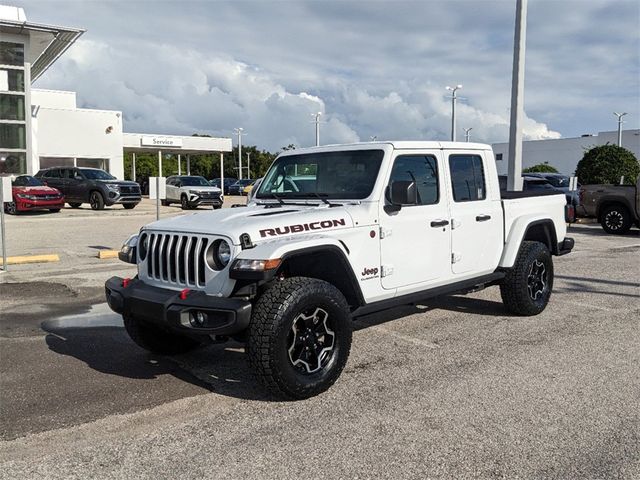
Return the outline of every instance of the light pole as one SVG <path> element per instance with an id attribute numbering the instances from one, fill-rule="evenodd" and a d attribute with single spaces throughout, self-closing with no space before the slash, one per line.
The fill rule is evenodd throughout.
<path id="1" fill-rule="evenodd" d="M 465 133 L 465 141 L 468 142 L 469 142 L 470 138 L 470 131 L 474 128 L 470 127 L 468 128 L 463 128 L 463 129 Z"/>
<path id="2" fill-rule="evenodd" d="M 616 117 L 617 115 L 618 119 L 618 139 L 617 143 L 619 147 L 622 147 L 622 125 L 624 122 L 622 119 L 623 116 L 627 115 L 627 111 L 622 113 L 613 112 Z"/>
<path id="3" fill-rule="evenodd" d="M 315 122 L 315 136 L 316 146 L 320 146 L 320 117 L 322 114 L 322 112 L 318 112 L 316 113 L 312 113 L 311 116 L 315 117 L 314 124 Z"/>
<path id="4" fill-rule="evenodd" d="M 446 89 L 451 91 L 452 93 L 451 97 L 452 103 L 451 126 L 451 141 L 456 141 L 456 118 L 455 113 L 457 96 L 456 94 L 457 90 L 462 88 L 462 85 L 457 85 L 454 87 L 446 86 Z"/>
<path id="5" fill-rule="evenodd" d="M 238 127 L 240 128 L 235 128 L 234 131 L 237 134 L 238 138 L 238 148 L 239 168 L 239 178 L 241 181 L 242 177 L 242 135 L 245 134 L 242 127 Z"/>
<path id="6" fill-rule="evenodd" d="M 377 141 L 377 136 L 373 135 L 375 136 L 370 136 L 370 140 L 373 142 Z"/>
<path id="7" fill-rule="evenodd" d="M 247 157 L 247 167 L 248 173 L 247 175 L 248 179 L 251 179 L 250 164 L 250 152 L 248 152 L 246 153 Z"/>

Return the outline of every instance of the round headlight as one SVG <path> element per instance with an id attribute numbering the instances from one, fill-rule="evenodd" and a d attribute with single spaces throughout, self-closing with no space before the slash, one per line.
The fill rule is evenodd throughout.
<path id="1" fill-rule="evenodd" d="M 222 270 L 229 264 L 231 257 L 231 249 L 229 244 L 224 240 L 219 239 L 212 243 L 206 254 L 206 261 L 209 267 L 214 270 Z"/>

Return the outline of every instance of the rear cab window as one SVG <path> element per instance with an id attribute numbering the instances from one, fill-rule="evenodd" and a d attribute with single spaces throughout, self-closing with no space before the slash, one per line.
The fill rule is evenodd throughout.
<path id="1" fill-rule="evenodd" d="M 484 168 L 481 156 L 469 154 L 453 154 L 449 156 L 449 165 L 454 202 L 464 202 L 486 200 L 486 186 Z"/>

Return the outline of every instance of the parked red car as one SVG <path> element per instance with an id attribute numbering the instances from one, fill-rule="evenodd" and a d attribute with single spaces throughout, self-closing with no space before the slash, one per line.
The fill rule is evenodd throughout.
<path id="1" fill-rule="evenodd" d="M 12 188 L 13 202 L 5 203 L 5 212 L 9 214 L 15 214 L 22 211 L 39 210 L 48 210 L 52 212 L 57 212 L 64 206 L 65 200 L 63 194 L 57 189 L 44 185 L 40 180 L 32 176 L 22 175 L 15 178 L 12 184 Z"/>

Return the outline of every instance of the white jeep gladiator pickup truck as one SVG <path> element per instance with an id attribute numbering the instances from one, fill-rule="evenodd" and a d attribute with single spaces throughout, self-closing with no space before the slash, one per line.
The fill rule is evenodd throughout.
<path id="1" fill-rule="evenodd" d="M 180 354 L 209 341 L 224 341 L 230 337 L 246 342 L 250 363 L 268 389 L 283 398 L 304 399 L 328 389 L 340 375 L 349 355 L 354 317 L 455 292 L 467 292 L 498 284 L 506 310 L 517 315 L 536 315 L 545 309 L 551 294 L 554 276 L 552 256 L 570 253 L 575 242 L 565 236 L 569 212 L 562 192 L 500 192 L 493 152 L 487 144 L 402 141 L 318 147 L 284 152 L 271 165 L 249 206 L 177 217 L 149 224 L 127 240 L 120 253 L 121 260 L 137 264 L 138 274 L 134 279 L 114 277 L 106 281 L 106 298 L 112 310 L 123 315 L 126 330 L 140 347 L 162 354 Z"/>

